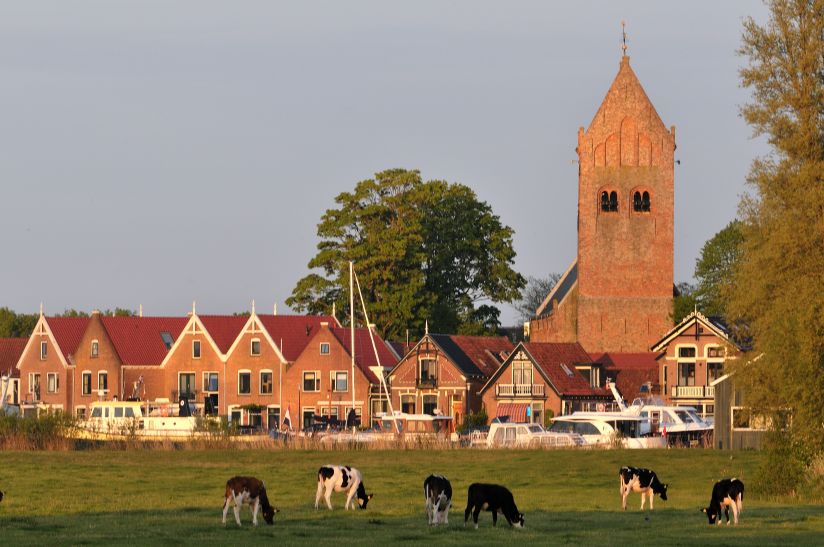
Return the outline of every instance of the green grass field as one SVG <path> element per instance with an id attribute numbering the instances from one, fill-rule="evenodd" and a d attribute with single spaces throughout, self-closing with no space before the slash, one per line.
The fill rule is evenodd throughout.
<path id="1" fill-rule="evenodd" d="M 699 508 L 707 504 L 713 481 L 724 476 L 738 476 L 746 482 L 753 477 L 761 456 L 755 452 L 734 453 L 694 450 L 642 451 L 368 451 L 339 452 L 247 450 L 225 451 L 91 451 L 61 452 L 0 452 L 0 488 L 7 494 L 0 506 L 0 545 L 150 545 L 357 544 L 438 543 L 451 544 L 526 543 L 559 544 L 736 544 L 824 544 L 824 511 L 820 506 L 802 504 L 790 499 L 765 501 L 748 494 L 739 527 L 710 527 Z M 234 474 L 251 474 L 266 481 L 271 501 L 281 510 L 273 526 L 252 527 L 249 510 L 244 507 L 242 528 L 236 527 L 230 511 L 227 527 L 220 525 L 224 482 Z M 480 530 L 462 526 L 467 486 L 474 481 L 497 482 L 509 487 L 526 519 L 526 529 L 510 529 L 503 518 L 493 530 L 490 513 L 481 513 Z M 346 463 L 362 470 L 367 491 L 376 494 L 366 511 L 343 511 L 344 494 L 333 494 L 334 511 L 314 509 L 317 468 L 324 463 Z M 656 498 L 654 514 L 639 512 L 640 496 L 632 493 L 628 512 L 621 512 L 617 470 L 623 463 L 654 468 L 669 486 L 669 502 Z M 443 473 L 451 479 L 455 493 L 449 527 L 429 528 L 423 512 L 422 481 L 431 472 Z"/>

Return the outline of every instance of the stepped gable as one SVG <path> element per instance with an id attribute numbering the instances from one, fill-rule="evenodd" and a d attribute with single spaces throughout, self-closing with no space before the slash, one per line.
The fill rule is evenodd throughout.
<path id="1" fill-rule="evenodd" d="M 258 314 L 257 317 L 270 336 L 274 344 L 279 347 L 284 358 L 289 362 L 294 362 L 303 351 L 311 339 L 319 331 L 322 322 L 328 323 L 331 327 L 338 325 L 337 320 L 332 316 L 292 315 L 266 315 Z"/>
<path id="2" fill-rule="evenodd" d="M 162 332 L 168 332 L 172 340 L 177 340 L 188 321 L 188 317 L 149 317 L 127 316 L 102 316 L 101 321 L 123 365 L 134 366 L 161 365 L 169 350 L 161 335 Z"/>

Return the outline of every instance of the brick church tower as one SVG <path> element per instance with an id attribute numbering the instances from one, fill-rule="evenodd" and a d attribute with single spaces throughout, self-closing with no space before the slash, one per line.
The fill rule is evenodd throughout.
<path id="1" fill-rule="evenodd" d="M 628 56 L 622 56 L 618 73 L 588 129 L 579 128 L 577 151 L 579 160 L 578 257 L 539 308 L 529 328 L 531 341 L 580 342 L 587 351 L 644 352 L 672 327 L 674 166 L 675 128 L 666 128 L 630 66 Z"/>

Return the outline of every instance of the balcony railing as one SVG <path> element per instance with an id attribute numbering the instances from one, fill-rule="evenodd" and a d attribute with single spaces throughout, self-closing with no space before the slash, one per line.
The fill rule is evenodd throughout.
<path id="1" fill-rule="evenodd" d="M 715 386 L 672 386 L 672 397 L 677 398 L 714 398 Z"/>
<path id="2" fill-rule="evenodd" d="M 542 397 L 545 393 L 545 386 L 542 384 L 496 384 L 496 397 L 530 397 L 537 396 Z"/>
<path id="3" fill-rule="evenodd" d="M 437 378 L 431 377 L 425 377 L 423 378 L 417 378 L 416 383 L 417 388 L 422 389 L 429 389 L 437 387 Z"/>

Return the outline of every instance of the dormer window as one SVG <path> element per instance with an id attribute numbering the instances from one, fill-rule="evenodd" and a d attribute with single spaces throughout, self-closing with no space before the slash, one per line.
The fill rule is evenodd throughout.
<path id="1" fill-rule="evenodd" d="M 98 340 L 93 340 L 91 343 L 91 347 L 90 354 L 91 358 L 97 358 L 99 355 L 99 344 Z"/>
<path id="2" fill-rule="evenodd" d="M 167 350 L 171 349 L 172 346 L 174 341 L 170 333 L 166 331 L 161 331 L 160 334 L 162 340 Z"/>
<path id="3" fill-rule="evenodd" d="M 648 212 L 651 210 L 650 199 L 650 195 L 648 191 L 635 191 L 633 197 L 633 208 L 634 212 Z"/>
<path id="4" fill-rule="evenodd" d="M 616 191 L 605 191 L 607 190 L 601 192 L 600 202 L 601 212 L 618 212 L 618 196 Z"/>

